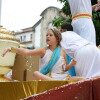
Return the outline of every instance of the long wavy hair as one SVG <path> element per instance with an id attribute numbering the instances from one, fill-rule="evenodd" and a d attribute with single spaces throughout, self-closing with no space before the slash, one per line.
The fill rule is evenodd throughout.
<path id="1" fill-rule="evenodd" d="M 54 28 L 51 28 L 47 30 L 52 30 L 52 33 L 53 31 L 55 38 L 56 36 L 57 42 L 58 40 L 57 46 L 60 46 L 60 42 L 62 39 L 61 33 L 58 29 Z"/>

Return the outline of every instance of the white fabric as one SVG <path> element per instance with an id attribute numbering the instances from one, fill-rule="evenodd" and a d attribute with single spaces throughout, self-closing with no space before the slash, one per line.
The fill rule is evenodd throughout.
<path id="1" fill-rule="evenodd" d="M 67 54 L 73 58 L 74 58 L 74 54 L 77 53 L 75 52 L 85 45 L 89 43 L 89 42 L 78 35 L 74 32 L 70 31 L 66 31 L 68 32 L 64 32 L 62 33 L 62 37 L 61 46 L 65 48 L 63 49 L 65 49 Z"/>
<path id="2" fill-rule="evenodd" d="M 92 4 L 91 6 L 91 0 L 68 0 L 70 7 L 72 16 L 76 14 L 84 12 L 89 13 L 92 15 L 92 6 L 91 8 Z"/>
<path id="3" fill-rule="evenodd" d="M 88 78 L 88 77 L 92 77 L 99 76 L 100 74 L 100 50 L 93 44 L 89 43 L 89 42 L 82 38 L 74 32 L 68 31 L 63 33 L 62 34 L 62 38 L 61 45 L 64 49 L 65 48 L 66 53 L 70 55 L 74 55 L 71 57 L 74 57 L 76 59 L 77 63 L 75 67 L 76 75 L 76 76 L 80 76 Z"/>
<path id="4" fill-rule="evenodd" d="M 93 45 L 87 45 L 83 47 L 78 51 L 78 53 L 76 55 L 75 59 L 76 59 L 78 63 L 77 63 L 75 67 L 76 75 L 79 76 L 88 77 L 86 78 L 91 77 L 99 76 L 100 74 L 100 50 L 96 47 Z"/>
<path id="5" fill-rule="evenodd" d="M 94 25 L 92 21 L 92 19 L 88 18 L 80 18 L 72 21 L 73 30 L 82 37 L 87 40 L 95 44 L 96 44 L 96 39 L 95 32 L 96 34 L 95 30 Z M 92 13 L 91 0 L 68 0 L 69 2 L 70 7 L 72 16 L 76 15 L 74 14 L 85 13 L 90 13 L 92 16 Z"/>
<path id="6" fill-rule="evenodd" d="M 65 67 L 64 60 L 64 59 L 61 55 L 60 57 L 54 66 L 51 70 L 51 74 L 54 79 L 59 80 L 65 80 L 68 74 L 67 73 L 63 74 L 56 74 L 59 73 L 63 72 L 63 68 Z M 40 58 L 39 63 L 39 70 L 41 70 L 44 66 L 48 64 L 51 56 L 53 53 L 49 48 L 48 50 L 47 48 L 46 53 L 43 58 Z"/>
<path id="7" fill-rule="evenodd" d="M 92 20 L 87 18 L 80 18 L 78 19 L 77 19 L 73 21 L 72 20 L 72 24 L 74 32 L 75 32 L 82 37 L 87 40 L 95 44 L 96 46 L 96 39 L 95 30 Z"/>
<path id="8" fill-rule="evenodd" d="M 7 77 L 11 77 L 12 75 L 12 70 L 7 74 L 6 75 Z"/>

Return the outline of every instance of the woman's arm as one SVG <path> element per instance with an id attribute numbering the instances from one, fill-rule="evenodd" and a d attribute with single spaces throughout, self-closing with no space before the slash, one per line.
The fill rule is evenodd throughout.
<path id="1" fill-rule="evenodd" d="M 76 65 L 76 61 L 77 60 L 73 59 L 72 60 L 68 65 L 67 63 L 66 54 L 65 50 L 63 50 L 64 52 L 64 57 L 66 64 L 66 68 L 65 66 L 64 71 L 68 71 L 72 66 Z"/>
<path id="2" fill-rule="evenodd" d="M 7 75 L 3 75 L 2 77 L 9 81 L 13 81 L 14 80 L 10 77 L 5 76 Z"/>
<path id="3" fill-rule="evenodd" d="M 6 56 L 5 55 L 7 52 L 11 52 L 16 53 L 22 55 L 41 55 L 39 56 L 43 57 L 45 53 L 45 49 L 43 48 L 39 48 L 31 50 L 22 48 L 21 48 L 10 47 L 6 49 L 2 54 L 2 56 Z"/>
<path id="4" fill-rule="evenodd" d="M 66 65 L 65 71 L 68 71 L 72 66 L 76 65 L 76 60 L 74 59 L 72 59 L 70 63 Z"/>

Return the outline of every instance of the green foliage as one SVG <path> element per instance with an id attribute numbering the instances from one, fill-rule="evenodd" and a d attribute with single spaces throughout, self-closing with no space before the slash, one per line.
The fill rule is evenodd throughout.
<path id="1" fill-rule="evenodd" d="M 96 4 L 97 2 L 97 0 L 91 0 L 92 5 Z"/>
<path id="2" fill-rule="evenodd" d="M 65 22 L 71 22 L 71 18 L 66 19 L 66 18 L 63 17 L 57 18 L 55 16 L 52 22 L 53 26 L 56 26 L 58 29 L 62 23 Z"/>
<path id="3" fill-rule="evenodd" d="M 96 34 L 96 41 L 97 45 L 100 45 L 100 11 L 98 12 L 93 12 L 93 22 L 95 26 Z"/>
<path id="4" fill-rule="evenodd" d="M 56 0 L 59 2 L 63 3 L 63 8 L 61 10 L 64 14 L 69 16 L 69 18 L 67 19 L 62 17 L 58 18 L 55 17 L 53 21 L 52 22 L 53 26 L 57 27 L 58 29 L 59 27 L 62 23 L 68 21 L 66 22 L 71 22 L 72 21 L 71 18 L 71 14 L 70 7 L 68 1 L 69 0 Z"/>
<path id="5" fill-rule="evenodd" d="M 67 14 L 65 15 L 70 17 L 68 19 L 60 17 L 61 18 L 56 18 L 56 16 L 52 22 L 53 26 L 56 26 L 58 29 L 61 23 L 62 25 L 62 23 L 68 21 L 66 22 L 71 22 L 71 14 L 69 5 L 68 0 L 56 0 L 59 2 L 63 3 L 63 8 L 61 9 L 64 14 Z M 97 45 L 100 45 L 100 11 L 95 11 L 97 12 L 93 12 L 93 21 L 96 31 L 96 39 Z M 91 0 L 92 4 L 93 5 L 97 3 L 97 0 Z"/>
<path id="6" fill-rule="evenodd" d="M 71 15 L 70 8 L 69 4 L 67 0 L 57 0 L 60 1 L 62 3 L 63 1 L 64 6 L 63 4 L 62 12 L 66 14 L 67 15 Z"/>

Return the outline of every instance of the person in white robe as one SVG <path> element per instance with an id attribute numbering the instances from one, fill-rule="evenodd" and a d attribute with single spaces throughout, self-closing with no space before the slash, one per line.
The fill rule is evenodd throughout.
<path id="1" fill-rule="evenodd" d="M 75 66 L 76 76 L 80 76 L 88 78 L 91 77 L 95 77 L 100 75 L 100 50 L 92 43 L 79 36 L 78 34 L 73 31 L 73 29 L 72 25 L 66 22 L 67 23 L 63 23 L 61 26 L 62 37 L 61 46 L 65 49 L 66 53 L 76 60 L 77 62 L 77 64 Z M 66 30 L 68 31 L 65 31 Z"/>
<path id="2" fill-rule="evenodd" d="M 72 17 L 72 24 L 74 32 L 75 32 L 82 37 L 87 40 L 95 44 L 96 44 L 96 37 L 94 25 L 92 19 L 92 9 L 91 0 L 68 0 L 70 6 Z"/>

